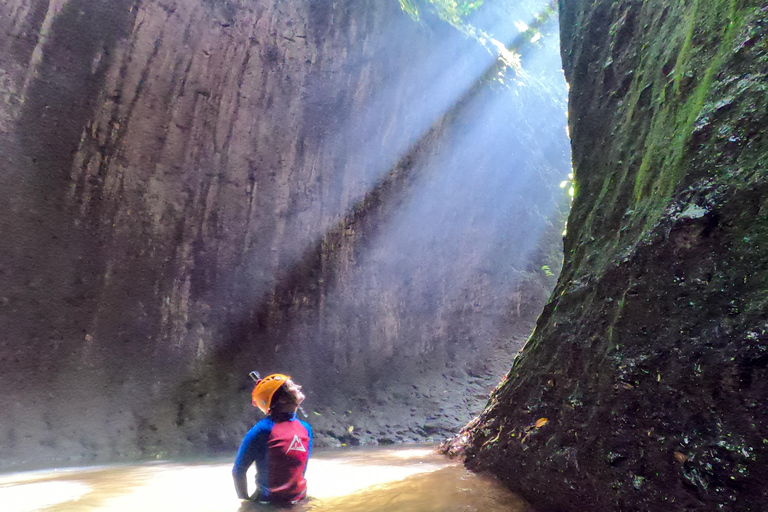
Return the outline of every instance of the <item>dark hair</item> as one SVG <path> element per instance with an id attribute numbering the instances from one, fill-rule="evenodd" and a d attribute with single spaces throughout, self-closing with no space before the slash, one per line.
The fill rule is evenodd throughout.
<path id="1" fill-rule="evenodd" d="M 283 398 L 288 396 L 288 394 L 284 387 L 284 383 L 276 390 L 272 396 L 270 403 L 270 408 L 272 408 L 276 403 L 280 402 Z"/>

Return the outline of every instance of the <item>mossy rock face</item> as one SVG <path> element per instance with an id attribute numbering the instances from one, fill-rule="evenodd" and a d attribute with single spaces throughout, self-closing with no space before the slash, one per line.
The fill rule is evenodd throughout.
<path id="1" fill-rule="evenodd" d="M 570 88 L 570 118 L 577 193 L 569 219 L 564 270 L 532 337 L 482 414 L 470 428 L 466 452 L 468 466 L 492 471 L 542 509 L 612 511 L 687 510 L 762 510 L 768 493 L 768 419 L 764 405 L 768 392 L 768 321 L 765 316 L 768 284 L 768 177 L 765 170 L 768 148 L 763 128 L 768 120 L 768 16 L 764 2 L 748 0 L 604 1 L 560 0 L 563 61 Z"/>

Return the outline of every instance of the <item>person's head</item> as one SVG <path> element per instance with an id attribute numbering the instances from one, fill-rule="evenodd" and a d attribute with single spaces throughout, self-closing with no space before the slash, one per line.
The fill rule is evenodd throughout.
<path id="1" fill-rule="evenodd" d="M 295 412 L 306 396 L 301 392 L 301 387 L 294 383 L 289 376 L 281 374 L 273 374 L 262 379 L 258 380 L 252 394 L 252 404 L 266 414 L 277 412 Z"/>
<path id="2" fill-rule="evenodd" d="M 289 378 L 281 387 L 276 390 L 271 400 L 270 413 L 275 412 L 295 412 L 299 406 L 304 401 L 305 396 L 301 390 L 301 386 L 297 385 Z"/>

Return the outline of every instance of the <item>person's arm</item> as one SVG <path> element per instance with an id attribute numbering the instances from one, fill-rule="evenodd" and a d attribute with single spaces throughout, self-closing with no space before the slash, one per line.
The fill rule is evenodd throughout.
<path id="1" fill-rule="evenodd" d="M 232 471 L 236 492 L 239 499 L 245 500 L 249 499 L 246 474 L 248 469 L 256 459 L 260 451 L 264 449 L 263 444 L 265 444 L 268 433 L 263 431 L 257 423 L 245 436 L 238 451 Z"/>
<path id="2" fill-rule="evenodd" d="M 313 433 L 312 428 L 307 422 L 302 422 L 308 433 L 308 437 L 307 458 L 307 462 L 304 468 L 303 474 L 306 474 L 306 467 L 307 469 L 309 459 L 311 455 L 313 439 Z"/>
<path id="3" fill-rule="evenodd" d="M 246 500 L 250 498 L 247 491 L 247 480 L 245 471 L 239 472 L 233 471 L 233 475 L 236 493 L 238 498 L 242 500 Z"/>

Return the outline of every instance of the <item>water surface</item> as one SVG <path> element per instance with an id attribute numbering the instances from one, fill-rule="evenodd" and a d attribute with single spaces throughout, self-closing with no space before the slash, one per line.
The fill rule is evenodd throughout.
<path id="1" fill-rule="evenodd" d="M 372 448 L 336 451 L 318 451 L 312 455 L 307 473 L 310 499 L 289 510 L 297 512 L 532 512 L 523 501 L 493 479 L 468 472 L 457 462 L 449 460 L 425 447 Z M 244 504 L 236 498 L 231 475 L 232 460 L 203 463 L 177 463 L 165 462 L 40 471 L 0 475 L 0 500 L 3 512 L 83 512 L 90 511 L 133 512 L 258 512 L 285 510 L 257 504 Z M 249 473 L 249 489 L 253 491 L 253 468 Z"/>

